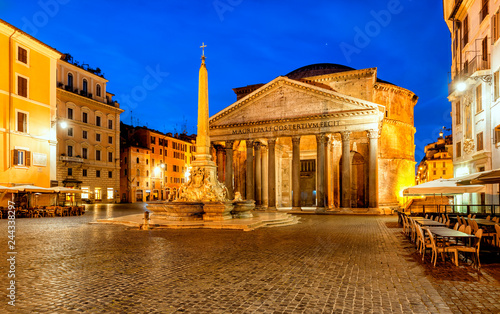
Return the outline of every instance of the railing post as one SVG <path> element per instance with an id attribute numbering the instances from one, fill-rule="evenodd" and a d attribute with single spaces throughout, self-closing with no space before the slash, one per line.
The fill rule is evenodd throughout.
<path id="1" fill-rule="evenodd" d="M 467 215 L 471 214 L 470 213 L 470 205 L 467 205 Z"/>
<path id="2" fill-rule="evenodd" d="M 423 206 L 423 216 L 425 216 L 425 205 L 421 205 Z"/>

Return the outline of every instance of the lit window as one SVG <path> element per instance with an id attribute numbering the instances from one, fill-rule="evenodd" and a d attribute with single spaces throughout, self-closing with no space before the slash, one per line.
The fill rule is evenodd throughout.
<path id="1" fill-rule="evenodd" d="M 110 200 L 114 199 L 114 193 L 113 188 L 107 188 L 107 199 Z"/>
<path id="2" fill-rule="evenodd" d="M 13 153 L 14 159 L 14 165 L 17 166 L 30 166 L 30 152 L 25 150 L 21 150 L 15 149 Z"/>
<path id="3" fill-rule="evenodd" d="M 101 200 L 102 198 L 102 193 L 101 188 L 95 188 L 94 195 L 95 195 L 95 199 L 97 200 Z"/>
<path id="4" fill-rule="evenodd" d="M 89 187 L 81 187 L 82 192 L 81 194 L 81 198 L 84 199 L 88 199 L 89 197 Z"/>

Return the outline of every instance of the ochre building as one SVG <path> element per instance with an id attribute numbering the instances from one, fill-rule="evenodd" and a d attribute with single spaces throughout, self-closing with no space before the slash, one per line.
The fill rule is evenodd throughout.
<path id="1" fill-rule="evenodd" d="M 412 92 L 377 78 L 377 67 L 359 70 L 336 64 L 315 64 L 300 68 L 284 76 L 280 76 L 268 83 L 236 88 L 237 101 L 210 118 L 210 137 L 215 147 L 220 149 L 216 152 L 219 171 L 219 180 L 225 182 L 231 197 L 238 191 L 244 198 L 256 200 L 257 206 L 271 209 L 286 207 L 298 210 L 310 207 L 320 210 L 338 208 L 380 208 L 397 207 L 402 199 L 401 191 L 406 187 L 414 185 L 415 178 L 414 173 L 414 108 L 418 97 Z"/>

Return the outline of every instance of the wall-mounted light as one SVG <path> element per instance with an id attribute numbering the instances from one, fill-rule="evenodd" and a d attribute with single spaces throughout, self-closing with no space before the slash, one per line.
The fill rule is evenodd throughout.
<path id="1" fill-rule="evenodd" d="M 68 125 L 66 121 L 62 121 L 58 124 L 60 124 L 61 128 L 66 129 Z"/>
<path id="2" fill-rule="evenodd" d="M 462 92 L 466 90 L 467 86 L 468 85 L 464 82 L 459 82 L 458 84 L 457 82 L 456 89 L 457 91 Z"/>

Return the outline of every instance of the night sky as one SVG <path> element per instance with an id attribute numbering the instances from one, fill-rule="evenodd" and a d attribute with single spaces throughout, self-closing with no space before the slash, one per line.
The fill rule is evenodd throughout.
<path id="1" fill-rule="evenodd" d="M 442 126 L 451 127 L 450 105 L 446 97 L 451 61 L 449 32 L 443 19 L 442 2 L 433 0 L 345 1 L 306 1 L 234 0 L 186 1 L 174 0 L 129 1 L 62 0 L 16 1 L 0 1 L 0 18 L 32 35 L 63 53 L 70 53 L 78 62 L 101 68 L 109 82 L 108 91 L 115 94 L 123 109 L 122 119 L 126 124 L 143 125 L 164 132 L 196 132 L 198 71 L 200 63 L 201 45 L 205 41 L 209 80 L 210 116 L 237 101 L 232 88 L 267 82 L 302 66 L 317 63 L 336 63 L 359 69 L 377 66 L 379 78 L 413 91 L 419 98 L 415 111 L 415 128 L 416 162 L 421 160 L 425 144 L 435 141 Z"/>

